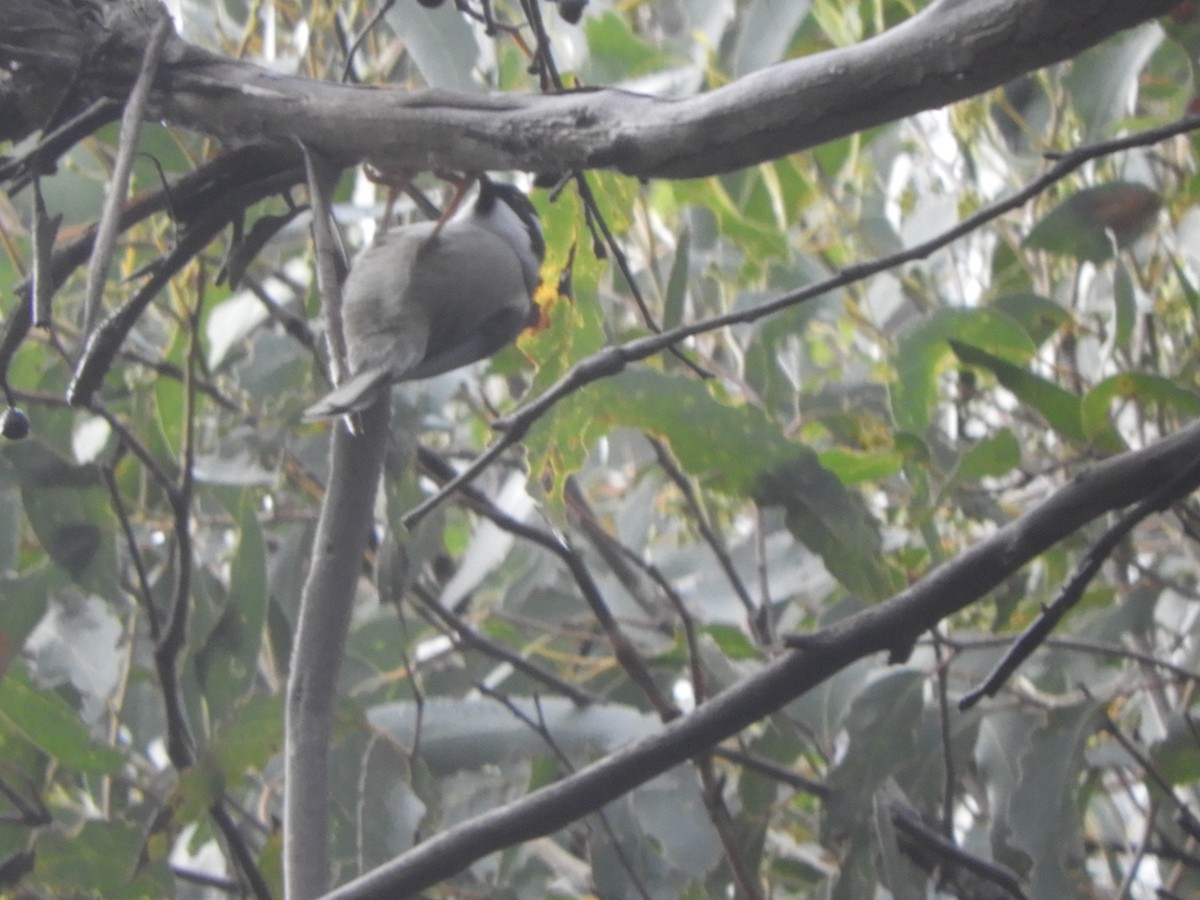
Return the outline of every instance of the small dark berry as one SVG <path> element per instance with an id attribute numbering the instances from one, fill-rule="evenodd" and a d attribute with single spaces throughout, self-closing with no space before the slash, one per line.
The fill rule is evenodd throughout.
<path id="1" fill-rule="evenodd" d="M 14 407 L 9 407 L 0 412 L 0 434 L 10 440 L 19 440 L 25 438 L 30 432 L 30 423 L 28 417 L 21 409 Z"/>

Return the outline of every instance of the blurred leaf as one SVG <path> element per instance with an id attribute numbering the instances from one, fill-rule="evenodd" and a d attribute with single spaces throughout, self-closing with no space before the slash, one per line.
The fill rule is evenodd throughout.
<path id="1" fill-rule="evenodd" d="M 859 497 L 847 491 L 837 477 L 822 467 L 813 453 L 808 451 L 799 453 L 762 474 L 756 494 L 760 506 L 783 506 L 788 527 L 801 543 L 820 555 L 827 569 L 849 590 L 869 599 L 883 600 L 900 586 L 891 576 L 882 559 L 882 542 L 876 524 Z"/>
<path id="2" fill-rule="evenodd" d="M 1003 313 L 1020 324 L 1027 332 L 1035 345 L 1040 346 L 1058 330 L 1072 321 L 1070 313 L 1059 304 L 1048 298 L 1034 294 L 1017 293 L 999 295 L 989 303 L 990 307 Z"/>
<path id="3" fill-rule="evenodd" d="M 854 699 L 844 722 L 847 745 L 845 753 L 825 781 L 832 794 L 825 801 L 823 832 L 832 838 L 848 832 L 870 812 L 873 795 L 891 773 L 911 760 L 917 745 L 917 727 L 921 719 L 922 695 L 926 679 L 924 673 L 908 668 L 895 668 L 870 681 Z"/>
<path id="4" fill-rule="evenodd" d="M 163 377 L 154 379 L 153 389 L 154 410 L 158 427 L 158 436 L 165 450 L 173 460 L 179 458 L 184 427 L 184 388 L 181 379 Z M 175 329 L 174 337 L 165 355 L 165 361 L 175 364 L 181 371 L 186 364 L 187 337 L 183 328 Z"/>
<path id="5" fill-rule="evenodd" d="M 1107 133 L 1110 125 L 1126 117 L 1131 98 L 1139 86 L 1139 78 L 1152 54 L 1162 40 L 1162 30 L 1155 25 L 1147 24 L 1123 32 L 1085 52 L 1073 60 L 1063 82 L 1071 96 L 1072 104 L 1084 125 L 1086 138 L 1095 139 Z"/>
<path id="6" fill-rule="evenodd" d="M 760 650 L 752 644 L 743 629 L 720 625 L 711 625 L 704 628 L 703 633 L 710 638 L 725 658 L 735 660 L 760 658 Z"/>
<path id="7" fill-rule="evenodd" d="M 1125 373 L 1107 378 L 1089 391 L 1083 399 L 1080 410 L 1083 433 L 1088 440 L 1104 451 L 1114 453 L 1128 449 L 1110 419 L 1110 410 L 1114 400 L 1129 400 L 1139 404 L 1156 403 L 1160 410 L 1170 409 L 1177 410 L 1189 419 L 1200 415 L 1200 396 L 1162 376 L 1145 373 Z"/>
<path id="8" fill-rule="evenodd" d="M 1171 265 L 1176 275 L 1177 282 L 1191 312 L 1193 319 L 1200 320 L 1200 295 L 1188 274 L 1180 264 L 1178 258 L 1171 258 Z"/>
<path id="9" fill-rule="evenodd" d="M 1114 243 L 1119 250 L 1130 245 L 1149 230 L 1156 222 L 1161 204 L 1158 194 L 1141 185 L 1123 182 L 1115 182 L 1077 191 L 1040 220 L 1026 237 L 1023 245 L 1084 261 L 1100 262 L 1112 258 Z"/>
<path id="10" fill-rule="evenodd" d="M 988 353 L 992 357 L 1020 365 L 1032 357 L 1037 350 L 1026 331 L 1012 319 L 997 310 L 981 309 L 942 309 L 925 319 L 901 338 L 896 351 L 896 376 L 891 386 L 892 406 L 899 428 L 919 435 L 928 427 L 938 396 L 938 378 L 945 369 L 957 361 L 948 340 L 953 339 Z"/>
<path id="11" fill-rule="evenodd" d="M 275 695 L 257 695 L 238 704 L 216 728 L 213 743 L 218 763 L 227 783 L 236 783 L 247 774 L 262 770 L 270 760 L 283 749 L 283 710 L 282 697 Z"/>
<path id="12" fill-rule="evenodd" d="M 62 765 L 81 772 L 93 774 L 115 774 L 125 762 L 122 754 L 111 748 L 92 744 L 87 727 L 81 722 L 76 711 L 55 694 L 36 689 L 19 669 L 12 669 L 0 683 L 0 731 L 22 738 Z"/>
<path id="13" fill-rule="evenodd" d="M 1012 795 L 1008 816 L 1013 844 L 1027 854 L 1032 863 L 1029 879 L 1029 896 L 1034 897 L 1079 897 L 1087 881 L 1079 861 L 1083 860 L 1083 839 L 1080 809 L 1085 805 L 1079 789 L 1085 750 L 1096 726 L 1099 703 L 1090 702 L 1049 711 L 1038 728 L 1030 736 L 1028 747 L 1018 760 L 1019 781 Z"/>
<path id="14" fill-rule="evenodd" d="M 1168 722 L 1166 736 L 1152 745 L 1149 755 L 1156 771 L 1172 786 L 1183 786 L 1200 780 L 1200 755 L 1197 751 L 1196 719 L 1194 711 L 1177 711 Z"/>
<path id="15" fill-rule="evenodd" d="M 1114 341 L 1117 347 L 1125 348 L 1129 346 L 1133 331 L 1136 315 L 1136 300 L 1133 281 L 1128 269 L 1119 259 L 1115 266 L 1113 292 L 1115 311 L 1115 332 Z"/>
<path id="16" fill-rule="evenodd" d="M 53 592 L 68 583 L 64 571 L 50 565 L 40 565 L 17 574 L 0 576 L 0 597 L 4 598 L 0 606 L 0 679 L 23 648 L 27 639 L 44 615 Z"/>
<path id="17" fill-rule="evenodd" d="M 536 471 L 548 470 L 555 484 L 569 473 L 557 468 L 566 458 L 553 450 L 563 444 L 582 455 L 599 436 L 622 426 L 639 428 L 666 440 L 683 468 L 720 492 L 751 498 L 762 505 L 783 506 L 791 532 L 821 556 L 829 570 L 852 590 L 877 599 L 889 594 L 893 586 L 879 557 L 879 535 L 860 497 L 848 492 L 833 474 L 822 467 L 812 449 L 784 438 L 775 424 L 754 407 L 724 404 L 693 378 L 662 375 L 648 369 L 633 369 L 595 384 L 560 404 L 553 415 L 553 435 L 544 420 L 533 433 L 541 432 L 548 450 L 532 457 Z M 531 447 L 544 446 L 535 439 L 529 442 Z"/>
<path id="18" fill-rule="evenodd" d="M 51 896 L 102 897 L 106 900 L 137 900 L 141 898 L 174 896 L 175 883 L 165 854 L 146 856 L 148 845 L 142 828 L 132 824 L 92 821 L 84 824 L 77 834 L 69 835 L 55 829 L 40 837 L 36 844 L 37 860 L 33 876 L 26 884 L 51 892 Z"/>
<path id="19" fill-rule="evenodd" d="M 4 448 L 5 457 L 13 464 L 14 473 L 21 486 L 21 495 L 26 516 L 40 543 L 52 560 L 82 586 L 107 594 L 117 581 L 115 537 L 118 527 L 110 510 L 107 490 L 102 485 L 99 469 L 93 465 L 75 465 L 61 458 L 52 449 L 42 446 L 40 436 L 18 444 L 10 444 Z"/>
<path id="20" fill-rule="evenodd" d="M 267 604 L 266 551 L 257 517 L 258 505 L 254 491 L 241 491 L 235 512 L 238 529 L 238 545 L 231 562 L 227 600 L 219 618 L 196 654 L 197 672 L 213 717 L 219 718 L 239 701 L 255 677 L 258 658 L 262 645 Z"/>
<path id="21" fill-rule="evenodd" d="M 740 10 L 741 22 L 737 31 L 731 59 L 728 67 L 735 78 L 781 61 L 788 49 L 795 31 L 809 13 L 812 4 L 810 0 L 782 4 L 775 0 L 752 0 Z"/>
<path id="22" fill-rule="evenodd" d="M 1080 420 L 1080 401 L 1078 397 L 1054 383 L 969 344 L 951 340 L 950 345 L 956 354 L 964 363 L 984 368 L 992 372 L 1000 383 L 1024 403 L 1041 414 L 1054 430 L 1067 439 L 1080 442 L 1085 439 Z"/>
<path id="23" fill-rule="evenodd" d="M 389 740 L 374 740 L 367 743 L 365 757 L 356 768 L 364 788 L 356 814 L 358 855 L 365 869 L 384 864 L 399 854 L 410 849 L 418 838 L 428 809 L 412 789 L 411 778 L 397 777 L 397 773 L 406 773 L 409 768 L 409 760 L 398 744 Z"/>
<path id="24" fill-rule="evenodd" d="M 454 4 L 443 4 L 435 8 L 413 3 L 386 7 L 385 19 L 404 44 L 428 86 L 433 87 L 472 92 L 481 90 L 481 85 L 472 75 L 479 51 L 471 23 L 455 9 Z"/>
<path id="25" fill-rule="evenodd" d="M 901 471 L 905 455 L 898 449 L 875 452 L 862 452 L 841 448 L 834 448 L 818 454 L 821 465 L 837 476 L 841 483 L 848 486 L 867 481 L 875 481 L 896 475 Z"/>
<path id="26" fill-rule="evenodd" d="M 785 259 L 789 250 L 787 240 L 775 223 L 763 224 L 748 217 L 734 202 L 716 178 L 710 179 L 676 181 L 671 183 L 670 188 L 676 203 L 682 206 L 693 204 L 704 207 L 716 217 L 720 234 L 742 249 L 752 261 L 760 265 L 772 259 Z"/>
<path id="27" fill-rule="evenodd" d="M 1021 457 L 1019 444 L 1011 429 L 1006 428 L 971 447 L 961 456 L 957 471 L 960 477 L 973 480 L 989 477 L 995 477 L 1006 474 L 1019 466 Z"/>
<path id="28" fill-rule="evenodd" d="M 588 64 L 584 70 L 585 77 L 589 83 L 611 84 L 673 66 L 677 61 L 673 57 L 635 37 L 623 18 L 616 13 L 610 11 L 598 16 L 588 18 L 584 26 L 589 51 Z"/>
<path id="29" fill-rule="evenodd" d="M 679 325 L 683 320 L 689 271 L 690 230 L 685 227 L 678 239 L 667 284 L 662 325 L 667 330 Z"/>

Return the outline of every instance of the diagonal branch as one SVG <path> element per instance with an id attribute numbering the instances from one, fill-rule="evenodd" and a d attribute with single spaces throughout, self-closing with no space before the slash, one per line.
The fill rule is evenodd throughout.
<path id="1" fill-rule="evenodd" d="M 758 672 L 649 737 L 631 743 L 568 778 L 447 830 L 385 865 L 328 894 L 327 900 L 361 900 L 409 895 L 442 881 L 491 852 L 552 832 L 764 718 L 859 659 L 881 652 L 904 649 L 940 620 L 976 602 L 1034 558 L 1101 515 L 1145 499 L 1180 476 L 1200 454 L 1200 422 L 1146 448 L 1116 456 L 1090 467 L 1040 505 L 889 600 L 804 637 L 803 650 L 783 655 Z"/>

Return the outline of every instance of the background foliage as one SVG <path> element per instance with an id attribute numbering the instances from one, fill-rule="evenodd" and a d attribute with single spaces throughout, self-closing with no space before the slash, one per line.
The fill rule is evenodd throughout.
<path id="1" fill-rule="evenodd" d="M 829 623 L 887 597 L 1049 495 L 1090 460 L 1149 443 L 1200 413 L 1196 336 L 1200 303 L 1195 144 L 1186 136 L 1093 161 L 1016 212 L 932 255 L 753 323 L 702 332 L 681 348 L 711 379 L 666 353 L 572 394 L 463 497 L 405 528 L 399 519 L 490 440 L 488 420 L 543 390 L 586 354 L 647 332 L 628 283 L 589 227 L 574 187 L 534 193 L 548 236 L 542 326 L 480 369 L 396 390 L 396 430 L 378 511 L 381 528 L 356 604 L 335 754 L 334 834 L 340 881 L 388 860 L 423 837 L 552 781 L 755 671 L 780 635 Z M 298 415 L 324 388 L 310 329 L 317 319 L 307 228 L 299 218 L 276 232 L 231 287 L 225 236 L 188 266 L 143 318 L 100 393 L 107 417 L 64 407 L 82 300 L 82 271 L 56 295 L 54 336 L 26 340 L 8 375 L 33 420 L 32 437 L 0 446 L 0 792 L 0 877 L 38 896 L 209 896 L 241 889 L 206 811 L 226 797 L 269 884 L 277 885 L 280 692 L 325 469 L 327 434 Z M 725 746 L 715 760 L 675 769 L 559 834 L 486 858 L 440 889 L 443 896 L 723 897 L 733 884 L 762 896 L 984 896 L 968 876 L 938 880 L 936 856 L 897 853 L 896 804 L 1021 877 L 1029 897 L 1194 895 L 1200 888 L 1196 839 L 1175 818 L 1197 796 L 1197 511 L 1191 502 L 1145 524 L 1121 546 L 1055 636 L 994 699 L 962 714 L 952 707 L 1060 588 L 1100 530 L 1081 531 L 924 641 L 905 665 L 859 662 Z M 645 184 L 599 171 L 586 176 L 650 314 L 664 328 L 739 309 L 918 243 L 1023 185 L 1046 166 L 1042 154 L 1175 119 L 1190 108 L 1199 24 L 1185 3 L 1173 19 L 1126 32 L 1076 59 L 978 98 L 720 178 Z M 911 16 L 914 4 L 881 0 L 591 4 L 577 26 L 544 9 L 565 80 L 689 94 L 792 56 L 855 43 Z M 346 48 L 373 12 L 364 5 L 184 3 L 181 34 L 195 43 L 314 77 L 475 89 L 536 90 L 517 42 L 443 6 L 394 3 L 347 63 Z M 191 623 L 179 684 L 198 747 L 196 764 L 182 774 L 168 765 L 147 595 L 161 611 L 178 585 L 181 553 L 189 558 Z M 76 146 L 39 186 L 66 239 L 96 216 L 114 150 L 115 124 Z M 146 128 L 133 186 L 149 191 L 219 151 L 197 134 Z M 106 301 L 113 306 L 137 290 L 139 271 L 173 245 L 166 215 L 124 235 Z M 16 285 L 30 268 L 30 190 L 0 206 L 2 282 Z M 351 171 L 338 188 L 338 217 L 352 246 L 366 240 L 383 195 Z M 640 683 L 612 650 L 619 632 L 650 676 Z M 283 197 L 255 206 L 246 229 L 289 213 Z M 186 544 L 167 483 L 189 485 Z"/>

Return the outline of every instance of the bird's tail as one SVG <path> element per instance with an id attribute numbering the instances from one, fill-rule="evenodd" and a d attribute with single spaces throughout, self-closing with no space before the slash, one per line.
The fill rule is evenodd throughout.
<path id="1" fill-rule="evenodd" d="M 363 411 L 373 403 L 381 391 L 390 387 L 392 367 L 377 367 L 367 369 L 355 375 L 306 409 L 302 417 L 304 421 L 312 421 L 336 418 L 340 416 Z"/>

